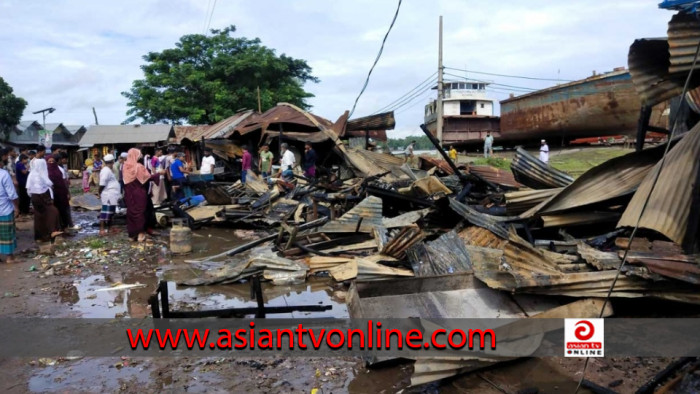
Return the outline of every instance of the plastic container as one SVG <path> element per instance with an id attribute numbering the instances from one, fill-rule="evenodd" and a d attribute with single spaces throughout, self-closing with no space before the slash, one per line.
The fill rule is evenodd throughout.
<path id="1" fill-rule="evenodd" d="M 192 240 L 192 232 L 190 228 L 186 226 L 184 219 L 172 219 L 172 227 L 170 233 L 170 249 L 173 254 L 187 254 L 191 252 L 192 248 L 191 242 Z"/>

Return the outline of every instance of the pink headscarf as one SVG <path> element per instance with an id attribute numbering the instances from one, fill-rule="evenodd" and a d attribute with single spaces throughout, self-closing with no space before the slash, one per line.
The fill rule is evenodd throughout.
<path id="1" fill-rule="evenodd" d="M 142 156 L 139 150 L 135 148 L 129 149 L 127 158 L 122 168 L 122 171 L 124 184 L 128 184 L 138 179 L 141 184 L 145 184 L 149 180 L 151 176 L 144 166 L 137 161 Z"/>

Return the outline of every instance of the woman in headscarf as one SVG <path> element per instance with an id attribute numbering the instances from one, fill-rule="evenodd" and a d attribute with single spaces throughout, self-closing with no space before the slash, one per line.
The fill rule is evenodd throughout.
<path id="1" fill-rule="evenodd" d="M 129 237 L 133 240 L 144 241 L 147 233 L 152 231 L 156 224 L 155 213 L 151 200 L 148 196 L 149 183 L 152 181 L 159 183 L 160 173 L 151 175 L 145 167 L 137 161 L 141 158 L 141 152 L 135 148 L 131 148 L 128 152 L 128 156 L 122 168 L 122 175 L 124 183 L 125 201 L 127 209 L 127 229 Z"/>
<path id="2" fill-rule="evenodd" d="M 47 164 L 44 159 L 35 159 L 34 163 L 27 179 L 27 192 L 29 193 L 34 210 L 34 222 L 35 240 L 46 242 L 51 241 L 57 236 L 61 234 L 60 228 L 59 213 L 53 203 L 54 194 L 53 191 L 53 184 L 49 178 Z"/>
<path id="3" fill-rule="evenodd" d="M 53 184 L 54 200 L 54 204 L 59 213 L 61 230 L 74 227 L 71 215 L 70 200 L 70 194 L 63 173 L 59 167 L 60 154 L 47 156 L 48 178 Z"/>

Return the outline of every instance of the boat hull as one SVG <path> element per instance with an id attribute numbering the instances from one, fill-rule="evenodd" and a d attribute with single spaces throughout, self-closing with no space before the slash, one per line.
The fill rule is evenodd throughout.
<path id="1" fill-rule="evenodd" d="M 501 137 L 505 140 L 531 140 L 535 138 L 548 138 L 568 140 L 583 137 L 590 137 L 608 135 L 635 135 L 641 106 L 641 101 L 634 87 L 630 75 L 627 71 L 617 71 L 561 85 L 501 101 Z"/>

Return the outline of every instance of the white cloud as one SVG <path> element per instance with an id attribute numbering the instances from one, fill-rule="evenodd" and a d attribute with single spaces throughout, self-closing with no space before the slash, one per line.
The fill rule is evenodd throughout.
<path id="1" fill-rule="evenodd" d="M 456 0 L 404 1 L 399 16 L 365 93 L 358 104 L 355 115 L 362 116 L 373 112 L 395 100 L 437 70 L 437 31 L 439 14 L 444 16 L 444 62 L 449 67 L 506 74 L 568 79 L 586 78 L 593 70 L 600 72 L 625 65 L 629 46 L 635 38 L 665 36 L 671 13 L 657 9 L 654 3 L 629 0 L 610 2 L 539 0 L 528 2 L 491 3 Z M 126 118 L 126 100 L 119 93 L 129 89 L 133 80 L 141 77 L 142 55 L 171 47 L 183 34 L 202 33 L 209 19 L 207 1 L 191 0 L 174 2 L 165 0 L 150 1 L 88 2 L 69 0 L 58 2 L 32 2 L 11 0 L 0 3 L 0 40 L 3 44 L 3 54 L 0 58 L 0 74 L 29 104 L 25 118 L 34 118 L 32 111 L 49 106 L 58 108 L 49 120 L 85 124 L 93 123 L 91 107 L 96 106 L 101 123 L 119 123 Z M 396 2 L 366 0 L 335 2 L 316 0 L 285 2 L 264 0 L 256 2 L 218 2 L 211 21 L 211 29 L 235 24 L 241 36 L 260 38 L 265 45 L 293 57 L 306 59 L 322 82 L 306 88 L 317 96 L 311 100 L 315 113 L 333 120 L 351 107 L 363 83 L 395 10 Z M 434 91 L 427 91 L 396 111 L 397 126 L 396 135 L 420 134 L 418 126 L 423 120 L 423 106 Z M 492 79 L 498 83 L 535 88 L 546 87 L 547 83 L 470 74 L 468 76 Z M 498 100 L 507 97 L 507 89 L 493 94 Z"/>

